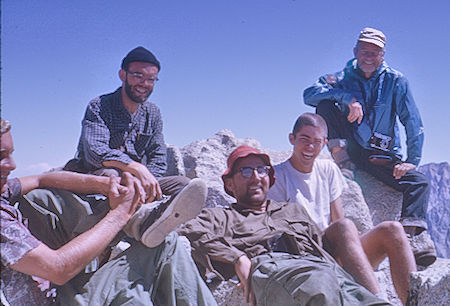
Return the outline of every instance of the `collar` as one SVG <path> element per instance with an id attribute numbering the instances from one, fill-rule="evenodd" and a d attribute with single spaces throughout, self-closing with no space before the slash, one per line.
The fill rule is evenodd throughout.
<path id="1" fill-rule="evenodd" d="M 249 214 L 256 214 L 254 215 L 264 214 L 268 213 L 271 214 L 275 211 L 277 211 L 281 209 L 285 206 L 289 204 L 286 202 L 281 203 L 270 200 L 267 200 L 267 204 L 266 211 L 262 211 L 256 210 L 249 208 L 245 208 L 234 203 L 232 204 L 232 208 L 239 212 L 239 213 L 248 215 Z"/>
<path id="2" fill-rule="evenodd" d="M 124 107 L 121 94 L 122 89 L 121 85 L 112 95 L 113 99 L 112 100 L 112 104 L 115 109 L 126 114 L 132 119 L 143 116 L 145 116 L 145 113 L 143 109 L 143 104 L 147 103 L 146 102 L 142 103 L 139 104 L 136 114 L 133 115 L 129 113 L 127 109 Z"/>

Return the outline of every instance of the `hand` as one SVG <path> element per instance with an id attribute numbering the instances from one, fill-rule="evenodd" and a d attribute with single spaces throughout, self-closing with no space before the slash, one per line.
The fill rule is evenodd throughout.
<path id="1" fill-rule="evenodd" d="M 110 188 L 108 193 L 108 197 L 111 210 L 119 210 L 130 217 L 133 215 L 137 208 L 140 201 L 140 194 L 135 191 L 135 179 L 129 172 L 124 172 L 120 181 L 120 185 L 118 178 L 114 176 L 110 177 Z"/>
<path id="2" fill-rule="evenodd" d="M 140 182 L 146 195 L 145 198 L 145 202 L 150 202 L 161 199 L 162 195 L 162 192 L 158 182 L 154 176 L 150 172 L 147 167 L 140 163 L 136 162 L 133 162 L 128 165 L 130 171 Z"/>
<path id="3" fill-rule="evenodd" d="M 256 305 L 256 301 L 255 296 L 251 288 L 251 281 L 249 278 L 251 267 L 251 262 L 249 258 L 245 255 L 239 257 L 238 261 L 234 264 L 236 274 L 237 274 L 240 281 L 239 285 L 238 283 L 238 288 L 240 288 L 244 289 L 244 295 L 246 302 L 251 304 L 252 305 Z"/>
<path id="4" fill-rule="evenodd" d="M 415 170 L 416 168 L 417 167 L 413 164 L 409 163 L 404 163 L 398 164 L 394 166 L 393 173 L 393 175 L 395 179 L 399 179 L 405 175 L 408 171 Z"/>
<path id="5" fill-rule="evenodd" d="M 335 75 L 328 75 L 327 74 L 326 81 L 329 85 L 333 86 L 337 83 L 337 79 Z"/>
<path id="6" fill-rule="evenodd" d="M 347 116 L 347 120 L 351 123 L 352 123 L 357 120 L 358 125 L 359 124 L 362 122 L 363 116 L 364 116 L 362 107 L 360 103 L 358 102 L 357 102 L 356 98 L 353 98 L 351 102 L 350 102 L 348 106 L 349 108 L 349 115 Z"/>

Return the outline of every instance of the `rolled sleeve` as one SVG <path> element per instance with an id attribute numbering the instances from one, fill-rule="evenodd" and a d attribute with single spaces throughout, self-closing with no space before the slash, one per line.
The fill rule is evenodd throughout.
<path id="1" fill-rule="evenodd" d="M 198 217 L 186 223 L 182 228 L 178 230 L 178 234 L 186 236 L 190 240 L 192 248 L 192 256 L 200 264 L 214 272 L 221 277 L 224 277 L 215 269 L 213 262 L 217 260 L 218 261 L 233 264 L 237 261 L 238 258 L 246 254 L 246 253 L 233 246 L 231 242 L 227 240 L 224 232 L 226 228 L 225 224 L 226 220 L 226 216 L 221 209 L 204 209 Z"/>
<path id="2" fill-rule="evenodd" d="M 27 253 L 38 246 L 40 243 L 30 232 L 23 223 L 20 222 L 19 218 L 15 216 L 9 211 L 3 209 L 3 205 L 2 203 L 1 216 L 1 230 L 0 228 L 1 236 L 1 259 L 2 265 L 7 266 L 14 264 L 19 260 Z"/>

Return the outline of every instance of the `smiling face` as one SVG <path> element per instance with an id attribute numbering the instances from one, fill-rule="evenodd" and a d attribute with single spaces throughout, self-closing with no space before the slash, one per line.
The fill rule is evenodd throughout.
<path id="1" fill-rule="evenodd" d="M 268 174 L 264 175 L 260 175 L 257 171 L 253 171 L 253 175 L 249 178 L 243 176 L 239 169 L 246 167 L 255 168 L 267 166 L 263 159 L 254 155 L 250 155 L 246 157 L 238 159 L 235 163 L 233 168 L 234 172 L 230 177 L 226 178 L 224 182 L 228 190 L 230 190 L 237 201 L 237 205 L 247 208 L 264 211 L 266 208 L 266 201 L 270 183 L 270 179 Z"/>
<path id="2" fill-rule="evenodd" d="M 14 150 L 12 138 L 10 131 L 5 133 L 1 134 L 1 142 L 0 151 L 1 155 L 0 162 L 1 186 L 1 192 L 5 191 L 6 183 L 9 175 L 11 171 L 12 171 L 17 167 L 12 157 L 12 154 Z"/>
<path id="3" fill-rule="evenodd" d="M 374 44 L 366 42 L 360 41 L 354 49 L 354 55 L 357 60 L 358 66 L 364 73 L 366 78 L 370 78 L 373 74 L 379 67 L 382 64 L 384 56 L 384 49 Z"/>
<path id="4" fill-rule="evenodd" d="M 289 134 L 289 138 L 290 142 L 293 146 L 293 152 L 290 161 L 293 167 L 298 170 L 302 172 L 307 173 L 311 172 L 313 167 L 314 161 L 320 153 L 323 147 L 327 142 L 326 136 L 326 132 L 322 128 L 308 125 L 305 125 L 298 131 L 294 134 Z"/>
<path id="5" fill-rule="evenodd" d="M 154 65 L 150 63 L 144 62 L 131 62 L 128 66 L 127 70 L 120 70 L 119 75 L 123 83 L 123 87 L 125 91 L 126 95 L 132 102 L 137 103 L 141 103 L 146 102 L 153 90 L 155 81 L 151 81 L 157 79 L 158 73 L 158 68 Z M 139 77 L 136 77 L 132 74 L 139 74 Z"/>

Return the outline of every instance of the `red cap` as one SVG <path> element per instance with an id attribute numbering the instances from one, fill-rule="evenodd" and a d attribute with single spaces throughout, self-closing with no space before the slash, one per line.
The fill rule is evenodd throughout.
<path id="1" fill-rule="evenodd" d="M 233 168 L 235 163 L 238 159 L 246 157 L 250 155 L 253 155 L 261 157 L 267 165 L 271 166 L 269 173 L 270 184 L 269 188 L 273 185 L 275 181 L 274 170 L 272 166 L 270 161 L 270 157 L 266 154 L 262 153 L 257 149 L 246 145 L 243 145 L 236 148 L 229 156 L 227 160 L 227 167 L 226 171 L 222 174 L 222 179 L 224 183 L 224 188 L 227 194 L 233 196 L 232 192 L 228 190 L 225 184 L 225 178 L 229 177 L 232 173 Z"/>

